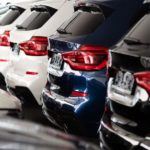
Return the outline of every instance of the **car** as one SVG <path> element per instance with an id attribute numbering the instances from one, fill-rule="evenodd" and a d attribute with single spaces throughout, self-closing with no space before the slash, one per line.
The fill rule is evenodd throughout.
<path id="1" fill-rule="evenodd" d="M 22 21 L 22 18 L 26 18 L 29 12 L 29 10 L 27 10 L 33 2 L 37 1 L 36 0 L 32 0 L 29 2 L 22 2 L 14 4 L 10 4 L 8 11 L 0 18 L 0 88 L 5 89 L 6 89 L 6 85 L 5 78 L 7 72 L 11 64 L 10 61 L 10 43 L 9 39 L 10 35 L 10 31 L 15 27 L 18 22 Z"/>
<path id="2" fill-rule="evenodd" d="M 48 64 L 47 48 L 48 42 L 46 38 L 56 32 L 57 27 L 61 25 L 65 19 L 66 19 L 72 14 L 73 10 L 73 1 L 52 0 L 50 1 L 45 1 L 41 2 L 31 9 L 31 13 L 27 19 L 23 21 L 23 23 L 17 26 L 17 28 L 11 31 L 10 39 L 11 43 L 12 51 L 10 57 L 12 67 L 8 70 L 6 78 L 7 86 L 12 93 L 13 93 L 18 97 L 24 101 L 29 102 L 31 101 L 36 104 L 41 105 L 41 99 L 40 99 L 42 91 L 46 83 L 47 79 L 47 62 Z M 52 14 L 50 18 L 43 19 L 43 16 L 48 14 Z M 36 21 L 36 16 L 39 12 L 41 15 Z M 51 10 L 47 10 L 47 13 L 45 12 L 48 7 Z M 44 8 L 40 8 L 42 4 Z M 28 46 L 29 50 L 25 48 Z M 56 9 L 60 9 L 57 11 L 56 13 Z M 30 18 L 33 17 L 33 19 Z"/>
<path id="3" fill-rule="evenodd" d="M 145 7 L 142 3 L 142 1 L 132 1 L 125 0 L 121 1 L 117 0 L 97 0 L 95 1 L 78 1 L 75 5 L 75 11 L 72 16 L 59 27 L 56 34 L 49 37 L 49 48 L 48 54 L 49 58 L 48 71 L 48 81 L 42 93 L 43 111 L 46 117 L 54 124 L 68 132 L 85 136 L 93 137 L 97 136 L 97 132 L 99 125 L 100 119 L 103 113 L 106 95 L 107 82 L 106 71 L 106 67 L 108 55 L 108 48 L 114 45 L 132 26 L 145 12 Z"/>
<path id="4" fill-rule="evenodd" d="M 150 127 L 150 107 L 149 103 L 150 83 L 149 85 L 150 77 L 150 56 L 149 49 L 150 43 L 149 39 L 150 35 L 148 31 L 150 23 L 150 15 L 148 12 L 132 29 L 124 38 L 123 40 L 110 50 L 108 69 L 109 83 L 108 81 L 107 100 L 108 98 L 105 108 L 105 112 L 102 118 L 101 124 L 99 130 L 101 147 L 106 150 L 113 149 L 111 150 L 122 149 L 120 150 L 136 149 L 142 143 L 142 147 L 149 147 L 150 137 L 149 133 Z M 141 142 L 146 141 L 143 143 Z"/>
<path id="5" fill-rule="evenodd" d="M 10 150 L 100 150 L 98 146 L 89 142 L 86 142 L 80 138 L 70 135 L 68 135 L 55 129 L 50 128 L 34 123 L 26 121 L 14 119 L 15 118 L 5 117 L 0 117 L 0 149 Z"/>

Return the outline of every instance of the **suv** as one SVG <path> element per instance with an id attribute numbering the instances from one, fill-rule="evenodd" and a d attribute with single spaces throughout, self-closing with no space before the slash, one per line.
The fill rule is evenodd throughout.
<path id="1" fill-rule="evenodd" d="M 147 13 L 133 28 L 117 46 L 110 50 L 108 74 L 109 78 L 108 87 L 108 100 L 106 106 L 104 115 L 101 122 L 100 130 L 101 145 L 104 149 L 109 150 L 109 149 L 114 150 L 118 149 L 121 150 L 138 149 L 139 144 L 144 145 L 148 145 L 144 147 L 149 147 L 150 139 L 150 132 L 149 134 L 150 126 L 150 73 L 150 34 L 149 30 L 150 22 L 150 13 Z M 141 144 L 144 140 L 145 142 Z"/>
<path id="2" fill-rule="evenodd" d="M 119 1 L 121 0 L 106 1 L 100 0 L 98 1 L 78 1 L 75 5 L 75 11 L 71 18 L 65 22 L 57 29 L 57 33 L 49 38 L 49 49 L 48 53 L 49 57 L 48 77 L 48 81 L 42 95 L 43 103 L 43 111 L 47 118 L 54 124 L 67 131 L 85 136 L 96 136 L 100 119 L 102 115 L 104 108 L 106 93 L 106 84 L 107 80 L 106 73 L 106 68 L 108 48 L 115 44 L 144 13 L 143 6 L 141 0 L 125 0 Z"/>
<path id="3" fill-rule="evenodd" d="M 27 100 L 29 102 L 33 100 L 37 104 L 41 105 L 41 101 L 40 99 L 42 91 L 46 83 L 47 79 L 47 67 L 48 59 L 47 52 L 48 54 L 47 48 L 48 42 L 47 37 L 55 33 L 57 28 L 62 24 L 64 20 L 68 18 L 73 12 L 73 0 L 69 1 L 61 0 L 49 0 L 45 1 L 42 1 L 33 5 L 29 12 L 28 17 L 22 23 L 18 24 L 16 29 L 12 30 L 10 37 L 12 51 L 10 56 L 11 62 L 11 67 L 7 73 L 6 80 L 8 89 L 21 99 Z"/>
<path id="4" fill-rule="evenodd" d="M 9 9 L 0 19 L 0 88 L 6 89 L 5 77 L 7 72 L 10 67 L 11 63 L 10 65 L 10 43 L 9 39 L 10 35 L 10 31 L 15 27 L 18 22 L 22 21 L 22 18 L 26 18 L 27 17 L 29 12 L 28 9 L 32 3 L 36 1 L 37 0 L 33 0 L 29 2 L 21 2 L 16 4 L 12 4 L 9 8 Z"/>

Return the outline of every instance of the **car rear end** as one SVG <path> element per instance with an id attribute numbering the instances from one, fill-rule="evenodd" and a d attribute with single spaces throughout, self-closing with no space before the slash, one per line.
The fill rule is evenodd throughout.
<path id="1" fill-rule="evenodd" d="M 22 99 L 31 99 L 35 102 L 36 102 L 40 105 L 41 105 L 41 101 L 40 99 L 42 90 L 46 83 L 47 69 L 46 71 L 48 61 L 47 50 L 48 43 L 46 34 L 50 35 L 53 32 L 49 31 L 48 33 L 48 30 L 52 30 L 45 27 L 52 27 L 52 23 L 50 21 L 52 16 L 52 19 L 56 13 L 57 15 L 57 9 L 63 7 L 64 3 L 64 1 L 56 0 L 58 1 L 44 1 L 37 5 L 32 7 L 30 13 L 29 17 L 21 23 L 22 24 L 17 25 L 17 29 L 12 31 L 11 38 L 11 44 L 12 49 L 11 58 L 12 67 L 9 71 L 7 75 L 7 84 L 10 90 L 16 95 Z M 69 13 L 71 9 L 69 9 Z"/>
<path id="2" fill-rule="evenodd" d="M 25 10 L 25 8 L 17 5 L 13 5 L 11 6 L 10 6 L 8 11 L 1 17 L 0 22 L 0 53 L 1 51 L 0 56 L 0 82 L 1 80 L 0 86 L 3 88 L 5 88 L 6 85 L 5 80 L 6 73 L 8 69 L 10 66 L 10 62 L 9 58 L 10 52 L 10 43 L 9 39 L 10 35 L 10 31 L 15 25 L 16 20 L 18 19 Z"/>
<path id="3" fill-rule="evenodd" d="M 108 101 L 105 108 L 105 112 L 101 122 L 100 131 L 101 146 L 105 149 L 110 149 L 114 150 L 117 148 L 125 150 L 131 149 L 143 149 L 149 146 L 146 144 L 142 144 L 142 147 L 139 148 L 139 146 L 143 141 L 144 139 L 149 141 L 149 131 L 150 123 L 149 114 L 150 116 L 149 94 L 150 90 L 149 90 L 150 62 L 150 58 L 149 47 L 150 43 L 149 39 L 150 35 L 148 29 L 150 24 L 149 19 L 150 21 L 150 15 L 149 13 L 143 17 L 137 24 L 127 35 L 122 42 L 117 45 L 114 49 L 110 51 L 109 62 L 108 74 L 110 78 L 108 84 Z"/>
<path id="4" fill-rule="evenodd" d="M 95 136 L 99 125 L 99 121 L 103 113 L 106 94 L 106 84 L 107 80 L 106 73 L 106 65 L 107 59 L 108 47 L 112 46 L 117 40 L 121 38 L 124 34 L 132 25 L 130 24 L 134 20 L 127 18 L 123 19 L 124 23 L 118 32 L 118 29 L 114 24 L 116 25 L 116 18 L 121 19 L 124 13 L 121 9 L 127 9 L 128 4 L 125 0 L 117 10 L 113 7 L 115 3 L 112 2 L 111 6 L 105 4 L 106 1 L 98 5 L 94 0 L 93 3 L 80 3 L 75 7 L 76 11 L 68 21 L 67 21 L 56 31 L 59 33 L 49 38 L 49 52 L 48 81 L 42 95 L 43 103 L 43 109 L 44 113 L 49 120 L 54 124 L 70 132 L 86 136 Z M 136 13 L 141 11 L 142 3 L 140 5 L 132 3 L 131 8 L 134 7 L 134 11 L 128 13 L 135 19 Z M 114 32 L 112 38 L 107 36 Z"/>

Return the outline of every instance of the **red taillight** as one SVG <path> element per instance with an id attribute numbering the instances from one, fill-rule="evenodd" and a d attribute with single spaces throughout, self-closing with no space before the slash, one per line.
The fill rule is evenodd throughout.
<path id="1" fill-rule="evenodd" d="M 88 96 L 88 94 L 84 92 L 77 91 L 73 91 L 71 94 L 72 97 L 84 97 Z"/>
<path id="2" fill-rule="evenodd" d="M 37 75 L 38 73 L 39 72 L 35 72 L 27 71 L 26 74 L 29 75 Z"/>
<path id="3" fill-rule="evenodd" d="M 19 46 L 20 50 L 23 50 L 24 51 L 26 55 L 37 56 L 43 56 L 48 54 L 47 48 L 48 44 L 48 42 L 47 37 L 32 37 L 31 40 L 30 40 L 26 42 L 20 43 Z"/>
<path id="4" fill-rule="evenodd" d="M 136 79 L 137 84 L 142 87 L 149 92 L 150 92 L 150 72 L 141 72 L 139 73 L 135 73 L 134 75 Z"/>
<path id="5" fill-rule="evenodd" d="M 108 48 L 98 46 L 90 45 L 82 45 L 84 46 L 80 46 L 80 48 L 76 50 L 74 50 L 70 52 L 63 53 L 63 58 L 65 62 L 69 64 L 72 69 L 77 70 L 83 70 L 87 71 L 94 70 L 99 70 L 104 68 L 105 66 L 106 68 L 108 52 Z"/>
<path id="6" fill-rule="evenodd" d="M 0 36 L 0 46 L 10 46 L 10 42 L 9 39 L 10 35 L 10 31 L 6 31 L 1 35 Z"/>

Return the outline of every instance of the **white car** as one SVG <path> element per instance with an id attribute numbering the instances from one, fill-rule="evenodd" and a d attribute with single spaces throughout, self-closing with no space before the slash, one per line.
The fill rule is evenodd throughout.
<path id="1" fill-rule="evenodd" d="M 10 66 L 9 56 L 10 54 L 11 49 L 10 48 L 10 42 L 9 40 L 10 32 L 22 19 L 27 17 L 29 12 L 30 12 L 30 5 L 34 2 L 36 2 L 36 0 L 32 0 L 29 2 L 22 2 L 15 4 L 14 4 L 10 6 L 8 11 L 1 17 L 0 18 L 0 86 L 1 88 L 5 88 L 5 76 L 7 71 Z"/>
<path id="2" fill-rule="evenodd" d="M 22 108 L 20 100 L 16 97 L 9 93 L 1 89 L 0 90 L 0 116 L 7 115 L 18 117 L 21 117 L 22 113 Z"/>
<path id="3" fill-rule="evenodd" d="M 43 19 L 47 12 L 43 10 L 37 6 L 37 11 L 40 10 L 42 11 L 40 12 L 35 12 L 40 14 L 42 18 L 36 18 L 35 20 L 36 14 L 31 13 L 32 17 L 31 16 L 22 23 L 18 25 L 16 29 L 12 30 L 10 37 L 11 44 L 12 48 L 11 61 L 12 65 L 8 72 L 7 73 L 6 78 L 7 86 L 11 92 L 12 91 L 14 92 L 17 97 L 25 99 L 30 100 L 36 101 L 39 105 L 42 105 L 41 99 L 41 94 L 47 80 L 47 70 L 48 58 L 47 53 L 48 53 L 47 49 L 48 43 L 47 37 L 55 33 L 58 27 L 67 19 L 71 16 L 74 10 L 73 9 L 73 0 L 53 0 L 53 6 L 54 4 L 56 9 L 61 8 L 45 23 Z M 44 5 L 51 6 L 52 1 L 49 1 Z M 36 11 L 36 7 L 35 10 Z"/>

